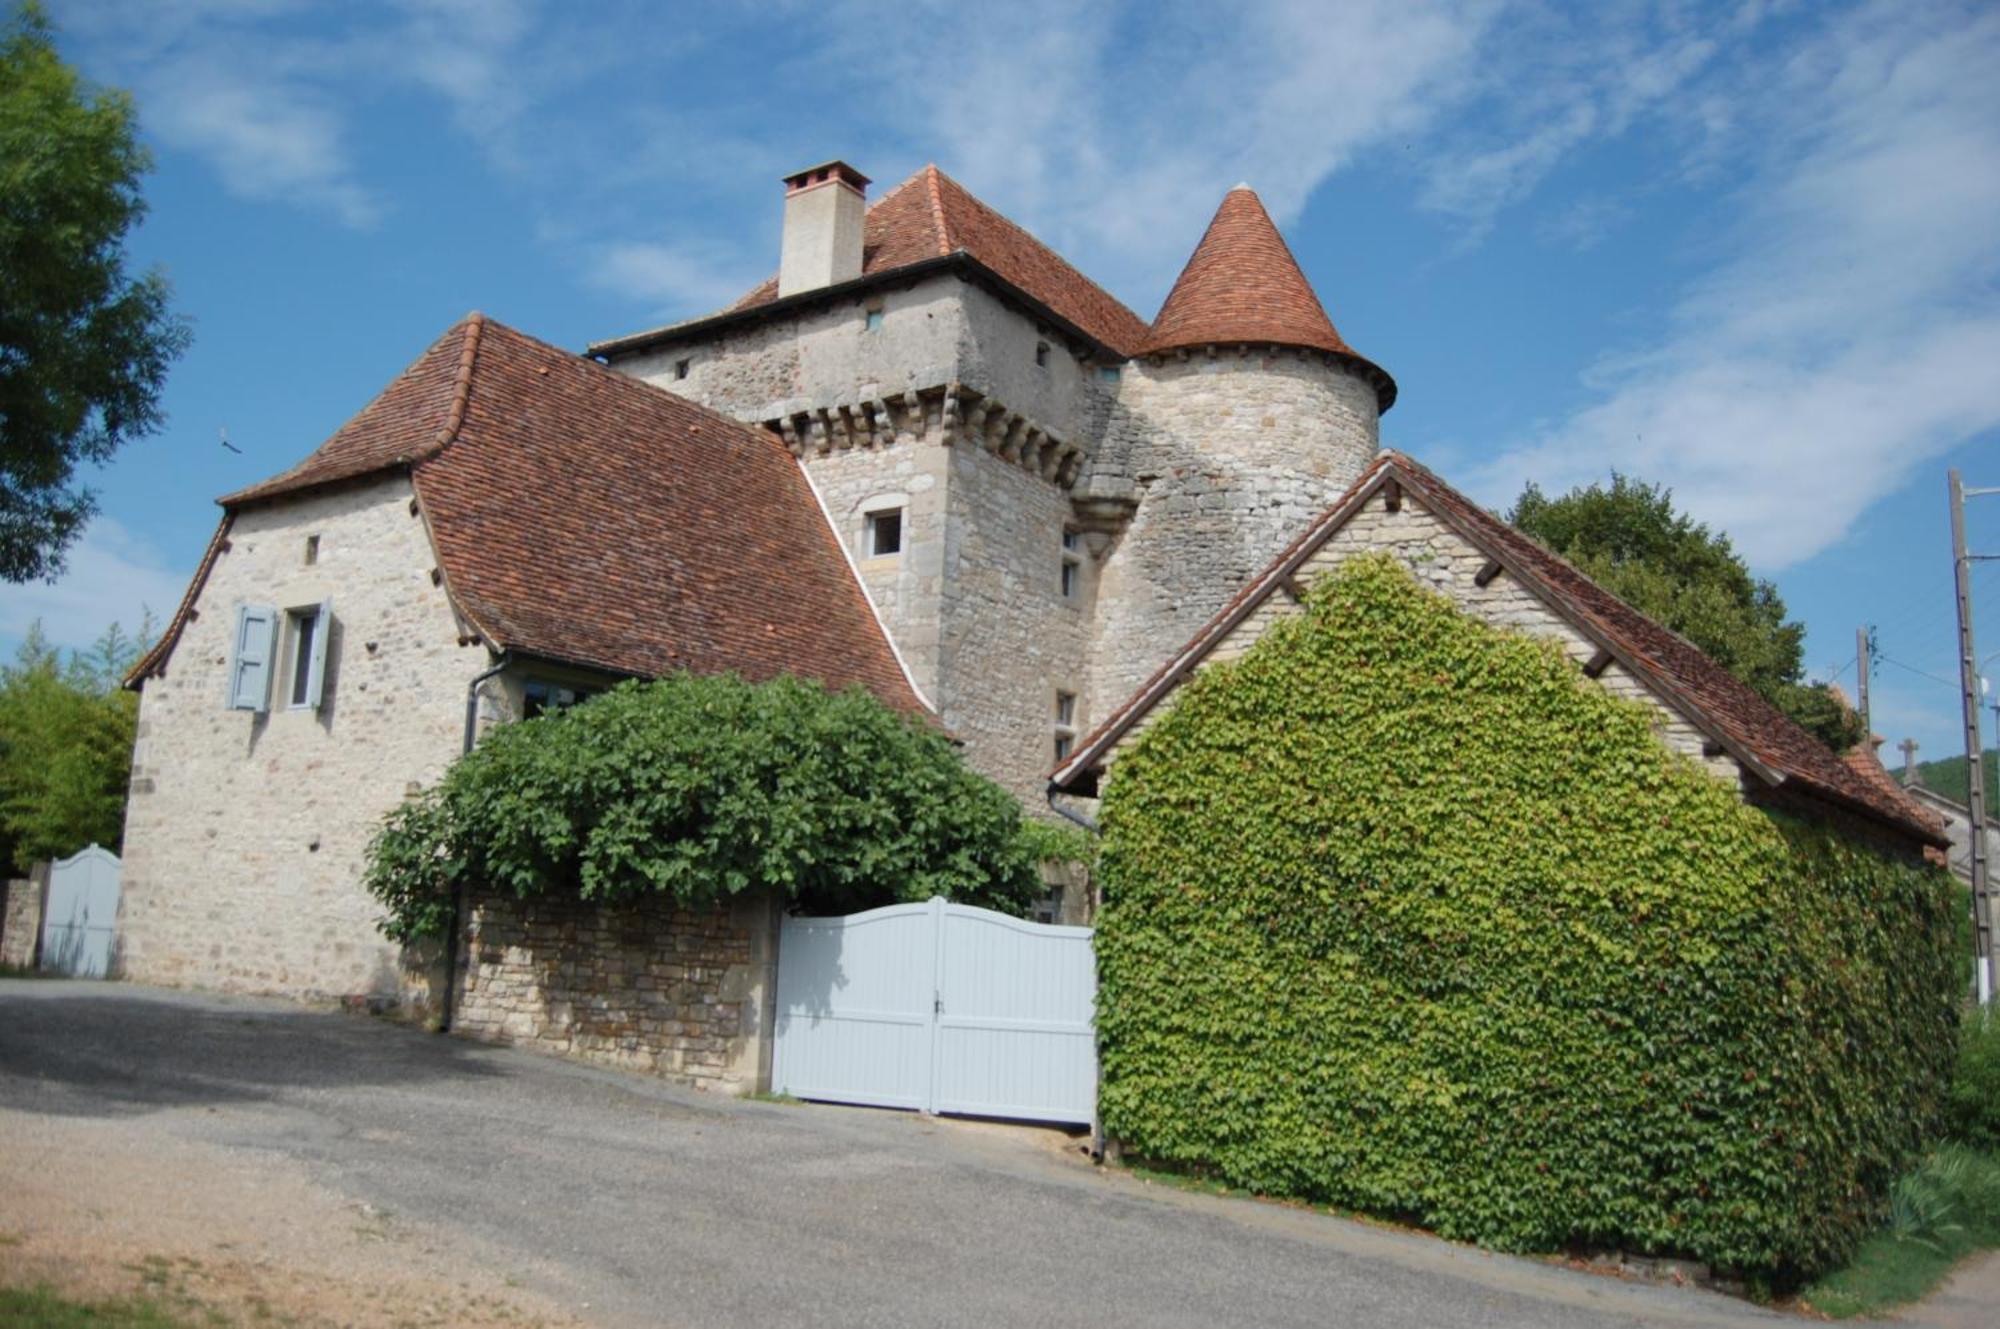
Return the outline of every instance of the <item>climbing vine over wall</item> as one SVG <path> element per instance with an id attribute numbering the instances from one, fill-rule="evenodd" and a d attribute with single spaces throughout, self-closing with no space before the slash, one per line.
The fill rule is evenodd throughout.
<path id="1" fill-rule="evenodd" d="M 1655 739 L 1644 707 L 1606 695 L 1549 644 L 1495 630 L 1454 610 L 1385 557 L 1348 562 L 1240 660 L 1204 669 L 1112 771 L 1103 813 L 1100 1028 L 1106 1128 L 1142 1157 L 1205 1169 L 1236 1186 L 1345 1204 L 1512 1251 L 1587 1245 L 1693 1257 L 1781 1284 L 1826 1267 L 1851 1251 L 1895 1175 L 1934 1126 L 1952 1058 L 1956 993 L 1950 892 L 1938 871 L 1883 855 L 1820 826 L 1758 810 Z"/>

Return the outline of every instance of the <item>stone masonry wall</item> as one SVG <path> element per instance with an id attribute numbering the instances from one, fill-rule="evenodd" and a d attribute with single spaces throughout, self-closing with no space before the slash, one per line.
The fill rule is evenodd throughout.
<path id="1" fill-rule="evenodd" d="M 147 982 L 320 998 L 396 995 L 405 989 L 398 951 L 375 930 L 380 909 L 361 885 L 364 851 L 381 817 L 414 789 L 436 780 L 461 749 L 465 685 L 489 663 L 484 648 L 460 646 L 458 622 L 430 572 L 436 562 L 406 479 L 399 477 L 239 513 L 163 676 L 146 680 L 142 692 L 124 845 L 121 972 Z M 247 602 L 291 609 L 331 597 L 333 621 L 320 711 L 285 707 L 286 656 L 277 661 L 272 710 L 261 716 L 224 705 L 238 605 Z M 319 536 L 315 562 L 304 561 L 307 537 Z"/>
<path id="2" fill-rule="evenodd" d="M 1388 512 L 1385 495 L 1377 493 L 1304 564 L 1298 576 L 1307 585 L 1357 553 L 1388 552 L 1408 566 L 1423 585 L 1450 598 L 1462 611 L 1495 626 L 1557 641 L 1567 656 L 1581 665 L 1593 657 L 1598 647 L 1508 573 L 1502 573 L 1482 589 L 1475 580 L 1488 558 L 1405 493 L 1398 512 Z M 1613 662 L 1595 682 L 1614 694 L 1647 704 L 1654 712 L 1656 729 L 1667 746 L 1741 788 L 1744 773 L 1732 757 L 1705 755 L 1706 738 L 1685 715 L 1657 696 L 1621 665 Z M 1200 667 L 1239 658 L 1279 619 L 1301 609 L 1281 590 L 1269 596 L 1213 648 Z M 1171 703 L 1171 698 L 1120 739 L 1116 750 L 1126 749 Z"/>
<path id="3" fill-rule="evenodd" d="M 1092 494 L 1130 493 L 1139 500 L 1137 514 L 1104 559 L 1099 590 L 1091 692 L 1101 707 L 1115 706 L 1139 686 L 1255 574 L 1352 484 L 1378 451 L 1378 424 L 1374 390 L 1343 369 L 1309 353 L 1222 350 L 1213 354 L 1126 365 L 1109 429 L 1085 482 Z"/>
<path id="4" fill-rule="evenodd" d="M 612 361 L 612 367 L 723 413 L 754 423 L 811 407 L 854 402 L 956 380 L 964 332 L 963 285 L 955 276 L 938 274 L 907 288 L 886 287 L 795 312 L 685 339 L 670 340 Z M 870 332 L 864 321 L 870 307 L 882 310 L 881 327 Z M 676 378 L 676 365 L 686 360 L 687 377 Z"/>
<path id="5" fill-rule="evenodd" d="M 491 896 L 474 901 L 453 1027 L 463 1035 L 663 1075 L 740 1094 L 767 1088 L 769 1008 L 775 997 L 775 910 L 772 896 L 759 892 L 707 910 L 687 910 L 652 901 L 615 905 Z"/>
<path id="6" fill-rule="evenodd" d="M 42 920 L 42 908 L 48 864 L 37 864 L 32 877 L 9 880 L 0 885 L 0 892 L 4 892 L 4 908 L 0 908 L 0 966 L 22 969 L 32 968 L 35 962 Z"/>
<path id="7" fill-rule="evenodd" d="M 1076 596 L 1066 599 L 1061 592 L 1062 536 L 1069 511 L 1067 495 L 1056 486 L 970 443 L 951 447 L 950 520 L 946 536 L 939 703 L 946 726 L 964 742 L 968 762 L 1013 790 L 1030 812 L 1045 812 L 1044 790 L 1054 759 L 1054 710 L 1057 690 L 1077 694 L 1077 734 L 1088 730 L 1087 661 L 1094 577 L 1086 556 Z"/>

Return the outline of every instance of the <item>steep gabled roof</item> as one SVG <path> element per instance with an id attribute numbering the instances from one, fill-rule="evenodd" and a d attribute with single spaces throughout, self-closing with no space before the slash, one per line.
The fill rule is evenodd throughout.
<path id="1" fill-rule="evenodd" d="M 1006 284 L 1121 356 L 1135 354 L 1148 337 L 1147 324 L 1136 314 L 1021 227 L 982 202 L 932 164 L 883 195 L 868 209 L 864 227 L 862 280 L 878 278 L 957 255 L 970 259 Z M 724 315 L 757 309 L 778 300 L 778 278 L 773 275 L 722 312 L 683 324 L 592 345 L 592 354 L 630 347 Z"/>
<path id="2" fill-rule="evenodd" d="M 858 682 L 899 710 L 924 710 L 801 466 L 775 437 L 474 314 L 447 332 L 387 389 L 300 465 L 221 500 L 228 514 L 369 475 L 409 473 L 454 606 L 494 647 L 628 675 L 734 671 L 756 680 L 788 672 L 839 687 Z M 135 671 L 135 679 L 163 668 L 185 616 L 185 604 L 159 645 Z M 197 576 L 197 586 L 216 556 L 220 532 Z"/>
<path id="3" fill-rule="evenodd" d="M 1382 487 L 1394 482 L 1423 508 L 1496 563 L 1769 786 L 1794 786 L 1933 844 L 1943 843 L 1928 817 L 1917 816 L 1906 800 L 1863 776 L 1690 643 L 1607 592 L 1567 562 L 1492 515 L 1403 454 L 1385 450 L 1346 493 L 1247 585 L 1148 681 L 1102 723 L 1052 775 L 1052 785 L 1062 790 L 1081 784 L 1100 767 L 1115 744 L 1179 685 L 1235 626 L 1284 585 L 1302 565 Z"/>
<path id="4" fill-rule="evenodd" d="M 1388 375 L 1356 352 L 1341 337 L 1260 199 L 1248 185 L 1238 185 L 1225 196 L 1203 237 L 1162 306 L 1144 345 L 1147 353 L 1215 345 L 1267 343 L 1321 350 L 1371 370 L 1381 410 L 1393 404 L 1397 390 Z"/>

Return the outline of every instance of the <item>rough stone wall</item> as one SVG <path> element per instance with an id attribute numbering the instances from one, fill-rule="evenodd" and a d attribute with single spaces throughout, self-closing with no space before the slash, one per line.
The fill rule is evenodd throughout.
<path id="1" fill-rule="evenodd" d="M 436 562 L 406 479 L 399 477 L 240 513 L 162 676 L 146 680 L 142 691 L 125 836 L 120 938 L 122 974 L 148 982 L 317 998 L 388 997 L 406 989 L 397 950 L 375 930 L 380 909 L 360 884 L 365 849 L 382 815 L 415 788 L 437 779 L 461 748 L 466 684 L 489 663 L 484 649 L 460 646 L 457 619 L 429 573 Z M 286 709 L 282 652 L 268 714 L 226 709 L 225 700 L 238 604 L 305 607 L 331 597 L 333 613 L 321 710 Z M 304 563 L 307 536 L 319 536 L 316 563 Z"/>
<path id="2" fill-rule="evenodd" d="M 1062 337 L 1036 323 L 983 288 L 969 283 L 961 285 L 961 340 L 955 379 L 1003 402 L 1060 437 L 1094 448 L 1104 400 L 1115 394 L 1117 386 L 1098 379 L 1095 364 L 1080 357 Z M 1043 363 L 1037 364 L 1037 345 L 1048 347 Z"/>
<path id="3" fill-rule="evenodd" d="M 1305 585 L 1359 553 L 1388 552 L 1409 567 L 1421 584 L 1450 598 L 1462 611 L 1495 626 L 1557 641 L 1566 655 L 1580 665 L 1594 657 L 1598 646 L 1505 571 L 1483 588 L 1475 582 L 1488 557 L 1404 493 L 1398 512 L 1389 512 L 1385 495 L 1378 492 L 1317 550 L 1298 572 Z M 1742 787 L 1743 771 L 1728 755 L 1705 756 L 1706 738 L 1687 716 L 1649 690 L 1639 679 L 1614 661 L 1595 681 L 1614 694 L 1647 704 L 1654 714 L 1656 730 L 1671 749 L 1694 760 L 1712 773 Z M 1280 618 L 1301 610 L 1282 590 L 1267 597 L 1214 647 L 1199 668 L 1240 657 Z M 1113 756 L 1131 745 L 1171 704 L 1171 697 L 1118 741 Z"/>
<path id="4" fill-rule="evenodd" d="M 1032 813 L 1045 810 L 1044 789 L 1054 758 L 1054 709 L 1057 690 L 1078 694 L 1077 732 L 1088 730 L 1087 656 L 1094 582 L 1087 557 L 1076 596 L 1066 600 L 1061 593 L 1062 535 L 1070 507 L 1062 489 L 972 444 L 951 447 L 950 516 L 944 550 L 945 590 L 938 701 L 945 724 L 962 741 L 970 764 L 1009 787 Z"/>
<path id="5" fill-rule="evenodd" d="M 880 614 L 918 687 L 930 698 L 937 698 L 941 603 L 944 591 L 947 500 L 952 454 L 949 448 L 905 434 L 888 447 L 846 449 L 807 457 L 805 465 Z M 902 550 L 897 555 L 869 558 L 863 542 L 867 511 L 885 504 L 901 506 L 903 513 Z"/>
<path id="6" fill-rule="evenodd" d="M 774 897 L 761 892 L 707 910 L 688 910 L 653 901 L 607 906 L 568 900 L 525 901 L 496 895 L 475 901 L 452 1027 L 461 1035 L 652 1073 L 744 1094 L 768 1087 L 770 1005 L 775 999 Z"/>
<path id="7" fill-rule="evenodd" d="M 900 391 L 955 381 L 964 337 L 963 284 L 955 275 L 938 274 L 907 288 L 885 287 L 725 330 L 666 342 L 612 361 L 611 366 L 713 409 L 754 423 L 812 407 L 859 402 Z M 879 307 L 884 315 L 879 330 L 866 330 L 866 312 Z M 687 378 L 675 378 L 676 363 L 688 360 Z"/>
<path id="8" fill-rule="evenodd" d="M 42 904 L 48 864 L 38 864 L 32 877 L 6 881 L 0 888 L 4 893 L 4 907 L 0 907 L 0 966 L 22 969 L 32 968 L 35 964 L 42 921 Z"/>
<path id="9" fill-rule="evenodd" d="M 1105 437 L 1080 488 L 1106 498 L 1128 493 L 1139 501 L 1136 516 L 1107 552 L 1101 571 L 1091 690 L 1102 706 L 1113 706 L 1138 687 L 1253 576 L 1349 487 L 1373 458 L 1379 442 L 1374 390 L 1345 370 L 1312 353 L 1222 350 L 1217 353 L 1126 365 Z"/>

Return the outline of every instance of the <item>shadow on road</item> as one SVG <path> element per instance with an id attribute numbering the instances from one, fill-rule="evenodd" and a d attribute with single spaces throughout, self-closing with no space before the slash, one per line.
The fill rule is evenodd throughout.
<path id="1" fill-rule="evenodd" d="M 144 990 L 7 980 L 0 982 L 0 1108 L 85 1117 L 124 1116 L 177 1107 L 257 1102 L 300 1089 L 485 1079 L 500 1073 L 479 1059 L 479 1049 L 412 1029 L 388 1027 L 378 1021 L 273 1005 L 239 1005 Z M 50 1038 L 42 1022 L 60 1019 L 61 1038 Z"/>

